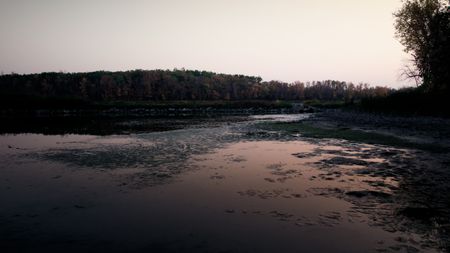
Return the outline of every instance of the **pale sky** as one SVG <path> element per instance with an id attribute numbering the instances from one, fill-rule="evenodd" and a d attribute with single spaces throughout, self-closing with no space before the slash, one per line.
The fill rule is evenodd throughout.
<path id="1" fill-rule="evenodd" d="M 222 73 L 256 75 L 266 80 L 279 80 L 288 82 L 332 79 L 398 87 L 406 85 L 399 77 L 400 70 L 408 57 L 402 51 L 402 47 L 394 37 L 393 18 L 392 13 L 401 6 L 401 0 L 215 0 L 0 0 L 0 71 L 22 73 L 57 71 L 73 72 L 103 70 L 160 69 L 184 68 L 213 71 Z"/>

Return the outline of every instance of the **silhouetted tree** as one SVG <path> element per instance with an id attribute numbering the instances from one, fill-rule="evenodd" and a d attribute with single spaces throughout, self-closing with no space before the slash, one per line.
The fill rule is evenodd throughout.
<path id="1" fill-rule="evenodd" d="M 404 73 L 407 77 L 414 78 L 420 77 L 423 82 L 423 87 L 428 91 L 432 91 L 436 92 L 443 91 L 449 91 L 450 71 L 450 16 L 448 7 L 444 1 L 440 0 L 406 0 L 402 8 L 394 14 L 395 18 L 395 22 L 396 34 L 400 41 L 405 47 L 405 51 L 411 54 L 413 60 L 414 68 L 407 66 Z"/>

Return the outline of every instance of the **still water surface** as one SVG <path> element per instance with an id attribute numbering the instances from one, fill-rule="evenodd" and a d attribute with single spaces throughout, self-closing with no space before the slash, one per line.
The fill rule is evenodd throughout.
<path id="1" fill-rule="evenodd" d="M 306 115 L 279 115 L 275 116 L 257 116 L 231 123 L 188 125 L 181 129 L 102 136 L 73 134 L 58 135 L 28 134 L 5 134 L 0 136 L 0 204 L 0 246 L 8 252 L 72 252 L 97 251 L 160 252 L 435 252 L 446 250 L 439 233 L 428 226 L 405 221 L 397 215 L 398 208 L 405 206 L 398 199 L 409 203 L 410 198 L 401 189 L 404 178 L 385 168 L 407 164 L 411 166 L 420 165 L 415 151 L 362 144 L 330 139 L 311 139 L 257 129 L 257 124 L 266 121 L 299 121 Z"/>

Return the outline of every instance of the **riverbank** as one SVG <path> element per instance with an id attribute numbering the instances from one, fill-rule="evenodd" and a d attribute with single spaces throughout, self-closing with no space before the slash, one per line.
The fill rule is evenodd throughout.
<path id="1" fill-rule="evenodd" d="M 302 103 L 293 101 L 249 100 L 223 101 L 219 100 L 203 101 L 114 101 L 92 102 L 79 100 L 73 101 L 55 101 L 46 99 L 41 101 L 33 102 L 27 101 L 26 104 L 17 103 L 3 104 L 0 108 L 0 117 L 6 118 L 59 117 L 95 117 L 99 118 L 138 117 L 160 117 L 183 116 L 210 116 L 233 115 L 282 114 L 313 112 L 313 107 Z"/>
<path id="2" fill-rule="evenodd" d="M 336 110 L 323 110 L 322 112 L 313 114 L 312 116 L 300 122 L 280 123 L 273 123 L 270 125 L 262 126 L 272 130 L 283 131 L 293 133 L 299 133 L 303 136 L 308 137 L 341 139 L 363 143 L 387 145 L 396 147 L 411 148 L 431 151 L 436 152 L 446 152 L 450 151 L 450 119 L 446 118 L 419 116 L 400 116 L 383 114 L 367 113 L 357 111 L 334 109 Z"/>

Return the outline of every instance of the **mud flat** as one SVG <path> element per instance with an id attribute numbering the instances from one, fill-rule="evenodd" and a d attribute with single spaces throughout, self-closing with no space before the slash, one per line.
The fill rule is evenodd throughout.
<path id="1" fill-rule="evenodd" d="M 318 113 L 308 119 L 305 123 L 309 123 L 313 126 L 327 129 L 331 128 L 339 131 L 352 130 L 358 132 L 362 132 L 375 135 L 372 142 L 377 142 L 376 137 L 382 139 L 385 135 L 392 141 L 385 144 L 394 145 L 403 145 L 411 148 L 426 149 L 438 152 L 445 152 L 449 151 L 450 145 L 450 119 L 446 118 L 418 116 L 400 116 L 349 111 L 337 110 L 328 110 L 321 113 Z M 370 139 L 362 139 L 366 142 L 371 141 Z"/>
<path id="2" fill-rule="evenodd" d="M 440 142 L 423 142 L 399 135 L 400 141 L 389 142 L 389 133 L 369 124 L 364 128 L 347 120 L 339 121 L 325 115 L 301 115 L 253 116 L 234 122 L 216 121 L 187 125 L 183 128 L 102 135 L 88 134 L 43 135 L 38 133 L 0 135 L 0 178 L 2 182 L 0 194 L 0 231 L 2 248 L 7 252 L 61 252 L 97 251 L 130 252 L 446 252 L 450 250 L 449 237 L 450 211 L 450 158 L 445 149 L 447 142 L 441 138 Z"/>

